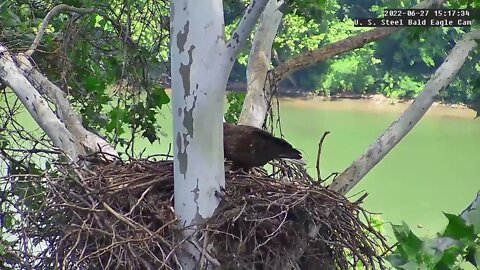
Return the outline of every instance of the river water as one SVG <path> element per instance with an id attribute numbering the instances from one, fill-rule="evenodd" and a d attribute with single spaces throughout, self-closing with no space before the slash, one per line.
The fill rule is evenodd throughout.
<path id="1" fill-rule="evenodd" d="M 475 113 L 471 110 L 438 105 L 432 107 L 427 114 L 401 142 L 351 191 L 349 195 L 362 191 L 369 192 L 364 207 L 371 212 L 381 213 L 385 221 L 398 224 L 404 221 L 417 233 L 422 236 L 431 236 L 444 228 L 447 223 L 442 211 L 449 213 L 459 213 L 472 201 L 476 193 L 480 188 L 480 119 L 474 120 Z M 358 100 L 324 101 L 318 98 L 309 100 L 285 99 L 281 101 L 280 113 L 283 133 L 288 141 L 303 150 L 312 174 L 315 173 L 316 152 L 320 136 L 327 130 L 331 132 L 324 144 L 322 151 L 322 177 L 327 176 L 331 172 L 344 170 L 355 159 L 398 117 L 409 104 L 395 104 Z M 387 225 L 387 232 L 391 226 Z"/>

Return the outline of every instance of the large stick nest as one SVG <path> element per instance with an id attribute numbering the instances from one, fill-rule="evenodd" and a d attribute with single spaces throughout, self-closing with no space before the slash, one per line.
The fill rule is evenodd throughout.
<path id="1" fill-rule="evenodd" d="M 38 246 L 44 247 L 35 256 L 5 257 L 13 265 L 43 269 L 53 268 L 76 269 L 179 269 L 178 251 L 182 248 L 181 230 L 173 208 L 173 161 L 132 160 L 128 162 L 94 163 L 88 166 L 73 168 L 66 164 L 55 175 L 44 174 L 37 180 L 44 195 L 38 202 L 41 206 L 38 211 L 24 213 L 26 227 L 22 233 Z M 261 169 L 252 174 L 226 173 L 226 189 L 220 194 L 222 201 L 212 218 L 200 225 L 194 237 L 186 240 L 200 252 L 203 263 L 221 264 L 222 269 L 278 269 L 287 265 L 297 269 L 346 269 L 352 266 L 362 265 L 366 268 L 381 268 L 381 261 L 377 255 L 384 247 L 383 238 L 365 221 L 366 213 L 359 207 L 359 201 L 351 203 L 344 197 L 313 182 L 303 171 L 287 166 L 281 166 L 281 171 L 274 178 Z M 296 181 L 281 181 L 288 179 Z M 17 177 L 15 181 L 22 181 Z"/>

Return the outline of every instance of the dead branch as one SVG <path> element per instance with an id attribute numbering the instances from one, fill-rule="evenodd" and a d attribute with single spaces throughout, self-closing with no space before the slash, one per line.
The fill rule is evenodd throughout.
<path id="1" fill-rule="evenodd" d="M 326 131 L 322 136 L 319 143 L 318 148 L 316 164 L 317 176 L 317 181 L 321 182 L 320 183 L 324 181 L 325 180 L 322 180 L 320 172 L 320 159 L 323 143 L 327 135 L 330 134 L 330 131 Z"/>

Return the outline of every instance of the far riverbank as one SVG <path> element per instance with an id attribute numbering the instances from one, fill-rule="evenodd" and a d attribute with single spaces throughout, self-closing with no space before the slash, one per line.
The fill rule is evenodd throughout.
<path id="1" fill-rule="evenodd" d="M 329 110 L 348 111 L 359 111 L 376 113 L 380 114 L 389 113 L 402 113 L 414 100 L 405 101 L 401 100 L 395 100 L 379 95 L 364 96 L 359 98 L 341 97 L 331 97 L 308 95 L 310 96 L 296 97 L 281 97 L 282 104 L 287 104 L 299 108 L 320 108 Z M 434 103 L 427 112 L 427 116 L 443 117 L 466 118 L 474 119 L 476 115 L 475 111 L 462 104 L 446 104 L 438 102 L 434 102 Z"/>

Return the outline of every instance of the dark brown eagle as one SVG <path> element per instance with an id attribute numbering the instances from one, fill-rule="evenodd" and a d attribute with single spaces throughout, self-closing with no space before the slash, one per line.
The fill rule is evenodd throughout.
<path id="1" fill-rule="evenodd" d="M 280 138 L 275 137 L 271 134 L 261 129 L 255 127 L 243 125 L 234 125 L 227 123 L 223 123 L 224 137 L 224 156 L 228 161 L 232 161 L 232 165 L 231 170 L 243 169 L 246 173 L 253 167 L 262 166 L 274 159 L 280 158 L 297 159 L 301 159 L 302 157 L 301 153 L 285 140 Z"/>

